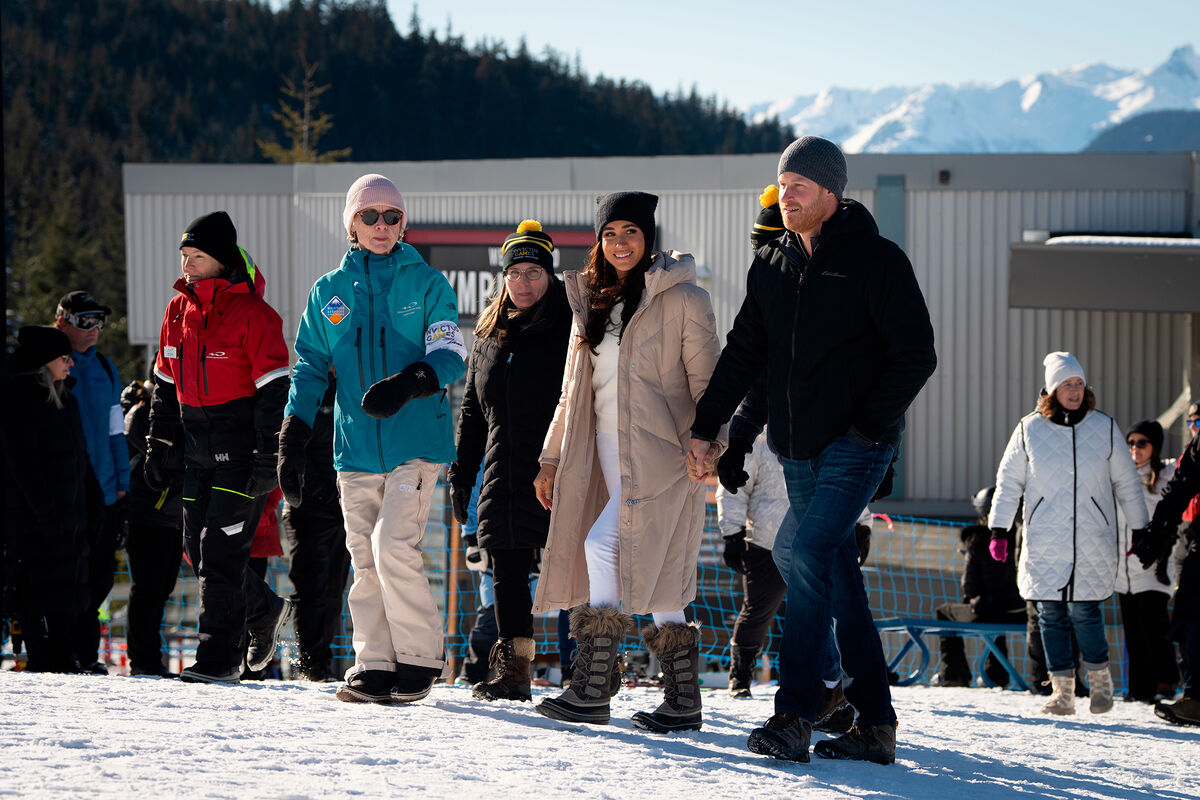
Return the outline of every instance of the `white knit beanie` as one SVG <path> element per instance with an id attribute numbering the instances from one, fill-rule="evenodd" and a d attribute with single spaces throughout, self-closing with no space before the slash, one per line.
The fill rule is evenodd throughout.
<path id="1" fill-rule="evenodd" d="M 404 199 L 395 184 L 384 176 L 377 174 L 367 174 L 356 180 L 347 192 L 345 208 L 343 214 L 344 226 L 348 235 L 350 231 L 350 225 L 355 215 L 362 210 L 371 206 L 382 205 L 396 208 L 405 214 L 401 222 L 402 229 L 407 226 L 407 215 Z"/>
<path id="2" fill-rule="evenodd" d="M 1056 351 L 1048 354 L 1043 361 L 1045 369 L 1045 390 L 1047 394 L 1053 394 L 1056 388 L 1064 381 L 1077 376 L 1086 383 L 1086 377 L 1083 369 L 1079 362 L 1071 353 L 1064 351 Z"/>

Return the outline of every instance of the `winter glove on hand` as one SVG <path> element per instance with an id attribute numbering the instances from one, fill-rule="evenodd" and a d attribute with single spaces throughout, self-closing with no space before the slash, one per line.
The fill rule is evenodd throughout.
<path id="1" fill-rule="evenodd" d="M 1169 552 L 1159 557 L 1155 563 L 1155 575 L 1158 582 L 1168 587 L 1172 586 L 1169 574 Z"/>
<path id="2" fill-rule="evenodd" d="M 253 468 L 246 492 L 255 497 L 266 495 L 278 485 L 277 466 L 277 452 L 261 452 L 255 451 L 253 458 Z"/>
<path id="3" fill-rule="evenodd" d="M 451 482 L 450 487 L 451 501 L 454 515 L 460 524 L 464 524 L 468 522 L 470 495 L 472 487 L 463 487 Z"/>
<path id="4" fill-rule="evenodd" d="M 167 470 L 167 460 L 171 443 L 152 437 L 147 437 L 147 444 L 143 469 L 144 478 L 148 487 L 155 493 L 161 493 L 167 490 L 170 484 L 170 477 Z"/>
<path id="5" fill-rule="evenodd" d="M 896 474 L 895 464 L 897 459 L 894 457 L 870 502 L 874 502 L 888 497 L 893 493 Z"/>
<path id="6" fill-rule="evenodd" d="M 306 448 L 312 436 L 312 430 L 304 421 L 293 415 L 289 415 L 284 420 L 280 430 L 278 452 L 276 466 L 278 481 L 288 505 L 293 508 L 300 506 L 302 501 L 306 463 Z"/>
<path id="7" fill-rule="evenodd" d="M 113 512 L 116 516 L 116 525 L 115 550 L 123 550 L 129 538 L 130 524 L 128 510 L 128 494 L 127 496 L 118 499 L 114 505 Z"/>
<path id="8" fill-rule="evenodd" d="M 1165 531 L 1159 526 L 1152 525 L 1145 528 L 1131 530 L 1131 539 L 1132 545 L 1127 554 L 1136 556 L 1143 567 L 1148 570 L 1163 552 L 1167 537 Z"/>
<path id="9" fill-rule="evenodd" d="M 372 385 L 364 395 L 361 405 L 366 414 L 374 418 L 387 418 L 397 414 L 410 399 L 432 396 L 440 387 L 436 373 L 429 365 L 423 362 L 415 362 L 399 372 Z"/>
<path id="10" fill-rule="evenodd" d="M 1007 561 L 1008 551 L 1007 530 L 998 528 L 992 528 L 991 539 L 989 543 L 989 552 L 994 560 L 998 562 L 1003 563 Z"/>
<path id="11" fill-rule="evenodd" d="M 724 537 L 725 545 L 723 553 L 723 560 L 728 567 L 739 574 L 745 574 L 745 568 L 743 562 L 747 549 L 745 529 L 743 528 L 732 534 Z"/>
<path id="12" fill-rule="evenodd" d="M 490 564 L 490 560 L 487 551 L 479 547 L 477 537 L 475 536 L 464 537 L 464 543 L 466 546 L 466 565 L 468 570 L 482 573 L 488 571 Z"/>
<path id="13" fill-rule="evenodd" d="M 752 450 L 752 444 L 739 440 L 730 440 L 728 446 L 717 462 L 716 471 L 720 483 L 730 494 L 736 494 L 738 489 L 746 485 L 749 479 L 749 474 L 744 470 L 745 458 Z"/>
<path id="14" fill-rule="evenodd" d="M 872 530 L 869 526 L 859 523 L 855 523 L 855 530 L 856 544 L 858 551 L 858 562 L 860 566 L 864 565 L 869 555 L 871 543 Z"/>

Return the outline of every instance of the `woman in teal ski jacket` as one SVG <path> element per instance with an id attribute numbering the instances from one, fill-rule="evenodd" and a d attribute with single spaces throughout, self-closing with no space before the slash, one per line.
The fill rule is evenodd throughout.
<path id="1" fill-rule="evenodd" d="M 380 175 L 364 175 L 350 187 L 342 220 L 352 245 L 339 268 L 321 277 L 314 285 L 298 329 L 293 379 L 280 436 L 279 478 L 289 505 L 300 505 L 305 450 L 331 367 L 337 375 L 334 414 L 334 459 L 354 577 L 348 600 L 354 631 L 355 661 L 336 697 L 347 702 L 411 702 L 423 698 L 445 665 L 443 622 L 424 574 L 420 545 L 441 464 L 455 459 L 450 407 L 443 388 L 464 373 L 466 350 L 457 322 L 457 298 L 448 281 L 402 239 L 407 220 L 403 197 L 391 181 Z"/>

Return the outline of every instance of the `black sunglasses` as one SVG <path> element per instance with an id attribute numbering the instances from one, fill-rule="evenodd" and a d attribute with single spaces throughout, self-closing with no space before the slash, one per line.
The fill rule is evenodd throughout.
<path id="1" fill-rule="evenodd" d="M 372 209 L 367 209 L 360 212 L 359 216 L 366 225 L 374 225 L 382 215 L 383 220 L 386 225 L 391 226 L 398 224 L 402 218 L 402 212 L 395 210 L 389 210 L 382 212 Z"/>
<path id="2" fill-rule="evenodd" d="M 1132 448 L 1141 449 L 1150 445 L 1150 441 L 1147 439 L 1131 439 L 1133 438 L 1127 440 L 1128 447 Z"/>

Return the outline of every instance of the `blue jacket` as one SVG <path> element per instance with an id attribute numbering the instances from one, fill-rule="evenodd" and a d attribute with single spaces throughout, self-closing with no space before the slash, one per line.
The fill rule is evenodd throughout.
<path id="1" fill-rule="evenodd" d="M 362 397 L 370 386 L 419 360 L 433 368 L 442 386 L 455 382 L 464 373 L 466 350 L 458 323 L 456 296 L 445 276 L 428 266 L 412 246 L 401 243 L 385 257 L 357 248 L 344 255 L 341 266 L 316 280 L 299 326 L 295 348 L 297 356 L 285 414 L 296 416 L 311 427 L 326 388 L 329 369 L 334 366 L 337 375 L 334 417 L 334 465 L 338 471 L 383 474 L 414 458 L 445 464 L 455 459 L 450 408 L 445 392 L 408 402 L 394 417 L 377 421 L 361 410 Z"/>
<path id="2" fill-rule="evenodd" d="M 103 491 L 106 505 L 112 505 L 117 499 L 117 492 L 129 490 L 129 456 L 124 433 L 124 417 L 119 403 L 123 385 L 116 367 L 92 346 L 84 353 L 73 352 L 74 365 L 69 372 L 77 381 L 72 393 L 77 400 L 90 463 Z"/>

